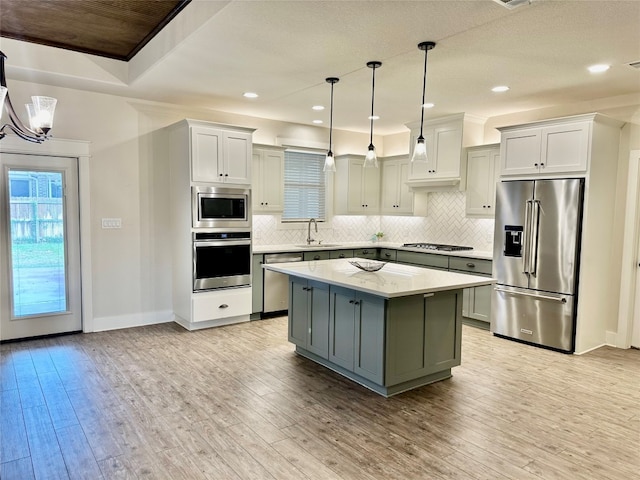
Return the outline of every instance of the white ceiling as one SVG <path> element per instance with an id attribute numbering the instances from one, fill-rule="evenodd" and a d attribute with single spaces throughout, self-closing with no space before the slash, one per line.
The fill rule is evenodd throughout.
<path id="1" fill-rule="evenodd" d="M 371 71 L 365 64 L 372 59 L 382 61 L 382 67 L 376 70 L 375 134 L 388 134 L 406 131 L 405 123 L 419 120 L 424 54 L 416 45 L 427 40 L 438 42 L 428 57 L 427 99 L 437 106 L 425 112 L 425 119 L 461 112 L 483 118 L 557 105 L 578 103 L 615 97 L 631 111 L 640 107 L 640 70 L 627 65 L 640 59 L 640 1 L 564 1 L 534 0 L 510 11 L 492 0 L 389 1 L 241 0 L 230 1 L 194 0 L 155 38 L 129 64 L 31 44 L 16 46 L 19 42 L 2 38 L 2 48 L 8 56 L 7 77 L 223 111 L 302 124 L 321 118 L 328 127 L 329 111 L 312 112 L 311 105 L 328 105 L 330 89 L 324 78 L 335 75 L 341 79 L 335 86 L 334 128 L 368 133 L 371 104 Z M 597 63 L 611 64 L 610 71 L 597 75 L 588 73 L 586 66 Z M 508 93 L 496 94 L 489 90 L 496 85 L 510 85 Z M 250 101 L 241 96 L 244 91 L 256 91 L 260 97 Z"/>

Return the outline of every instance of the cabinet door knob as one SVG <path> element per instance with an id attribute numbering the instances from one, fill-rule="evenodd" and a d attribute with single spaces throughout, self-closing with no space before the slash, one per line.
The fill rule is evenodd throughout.
<path id="1" fill-rule="evenodd" d="M 350 300 L 349 303 L 350 304 L 354 304 L 355 301 L 354 300 Z"/>
<path id="2" fill-rule="evenodd" d="M 222 309 L 228 308 L 228 304 L 222 304 L 218 307 Z"/>
<path id="3" fill-rule="evenodd" d="M 221 177 L 224 175 L 221 173 L 218 175 Z"/>
<path id="4" fill-rule="evenodd" d="M 538 167 L 538 163 L 534 163 L 534 166 L 537 167 Z"/>
<path id="5" fill-rule="evenodd" d="M 358 305 L 361 303 L 358 301 L 354 301 L 354 305 Z"/>
<path id="6" fill-rule="evenodd" d="M 542 163 L 540 164 L 541 168 L 544 168 L 546 166 L 544 165 L 546 164 Z"/>
<path id="7" fill-rule="evenodd" d="M 227 177 L 228 177 L 228 174 L 225 173 L 224 176 Z"/>

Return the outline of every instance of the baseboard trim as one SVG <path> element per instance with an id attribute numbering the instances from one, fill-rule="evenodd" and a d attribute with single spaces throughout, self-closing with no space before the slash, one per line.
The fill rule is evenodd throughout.
<path id="1" fill-rule="evenodd" d="M 96 332 L 136 327 L 170 322 L 174 320 L 173 311 L 166 310 L 167 311 L 145 312 L 115 316 L 103 317 L 97 317 L 93 319 L 93 332 Z"/>

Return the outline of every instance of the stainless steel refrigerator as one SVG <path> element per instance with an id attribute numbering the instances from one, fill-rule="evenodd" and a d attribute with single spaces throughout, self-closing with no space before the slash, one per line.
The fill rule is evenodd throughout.
<path id="1" fill-rule="evenodd" d="M 492 294 L 491 315 L 491 330 L 494 334 L 566 352 L 573 352 L 575 348 L 575 330 L 583 197 L 584 191 L 584 179 L 500 181 L 497 186 L 493 268 L 493 275 L 497 280 Z"/>

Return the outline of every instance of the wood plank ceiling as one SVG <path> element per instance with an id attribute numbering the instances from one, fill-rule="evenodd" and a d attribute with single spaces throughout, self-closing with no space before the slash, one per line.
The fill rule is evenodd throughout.
<path id="1" fill-rule="evenodd" d="M 0 36 L 125 61 L 129 60 L 190 2 L 190 0 L 61 0 L 0 0 Z"/>

